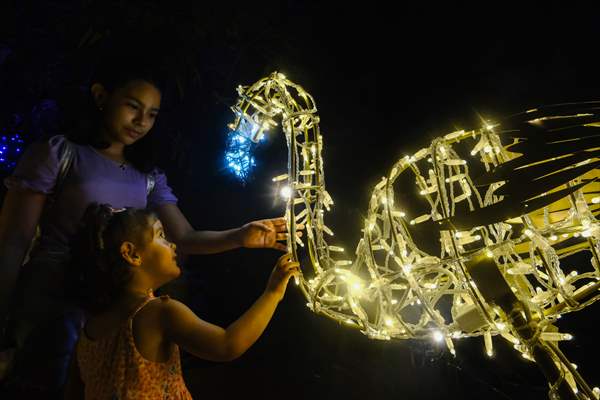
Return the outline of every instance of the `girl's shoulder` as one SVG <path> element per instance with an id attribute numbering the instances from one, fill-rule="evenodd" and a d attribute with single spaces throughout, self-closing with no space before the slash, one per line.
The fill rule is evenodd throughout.
<path id="1" fill-rule="evenodd" d="M 4 183 L 7 188 L 20 188 L 27 189 L 47 194 L 52 193 L 57 181 L 57 177 L 61 175 L 61 171 L 67 171 L 69 166 L 69 161 L 73 159 L 73 154 L 77 151 L 73 143 L 68 140 L 65 135 L 56 135 L 51 137 L 33 142 L 26 148 L 19 160 L 11 176 L 7 177 Z"/>
<path id="2" fill-rule="evenodd" d="M 61 152 L 66 150 L 64 149 L 76 148 L 78 145 L 67 137 L 65 134 L 60 134 L 41 139 L 33 143 L 32 146 L 37 145 L 37 146 L 46 147 L 56 152 Z"/>
<path id="3" fill-rule="evenodd" d="M 169 298 L 168 296 L 161 296 L 144 304 L 144 306 L 135 313 L 131 322 L 131 333 L 135 346 L 140 354 L 147 360 L 155 362 L 166 362 L 171 359 L 174 349 L 174 343 L 170 340 L 166 330 L 165 321 L 165 314 L 172 305 L 178 302 Z"/>
<path id="4" fill-rule="evenodd" d="M 136 328 L 141 327 L 150 328 L 154 326 L 158 326 L 164 332 L 168 331 L 175 321 L 181 322 L 190 319 L 190 315 L 195 315 L 185 304 L 175 299 L 171 298 L 167 295 L 163 295 L 145 303 L 133 316 L 133 323 Z"/>
<path id="5" fill-rule="evenodd" d="M 167 296 L 160 296 L 143 303 L 132 309 L 130 305 L 117 305 L 108 310 L 96 315 L 90 316 L 85 324 L 84 331 L 88 339 L 95 340 L 101 339 L 105 336 L 110 336 L 112 332 L 117 331 L 131 322 L 135 330 L 147 332 L 150 331 L 156 331 L 160 324 L 163 315 L 167 309 L 164 304 L 169 303 L 170 306 L 177 301 L 172 299 Z"/>
<path id="6" fill-rule="evenodd" d="M 74 145 L 65 135 L 55 135 L 50 137 L 38 139 L 34 141 L 27 147 L 25 156 L 28 153 L 45 153 L 51 156 L 57 156 L 61 154 L 65 149 Z"/>
<path id="7" fill-rule="evenodd" d="M 56 163 L 59 168 L 65 163 L 69 161 L 73 158 L 74 154 L 78 152 L 80 146 L 71 140 L 65 135 L 56 135 L 33 142 L 30 146 L 28 153 L 30 154 L 24 154 L 24 157 L 28 155 L 43 159 L 47 159 L 49 163 Z"/>
<path id="8" fill-rule="evenodd" d="M 144 302 L 138 309 L 134 310 L 130 317 L 133 321 L 134 324 L 141 324 L 146 325 L 161 324 L 165 316 L 177 303 L 181 303 L 176 300 L 172 299 L 167 295 L 163 295 Z"/>

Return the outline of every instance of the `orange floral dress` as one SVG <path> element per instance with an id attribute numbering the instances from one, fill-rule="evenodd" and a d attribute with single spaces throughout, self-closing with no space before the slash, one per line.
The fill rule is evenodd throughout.
<path id="1" fill-rule="evenodd" d="M 85 387 L 85 399 L 92 400 L 117 400 L 134 399 L 138 400 L 173 399 L 192 399 L 183 379 L 178 346 L 175 346 L 167 362 L 156 362 L 145 359 L 136 348 L 132 331 L 132 321 L 138 311 L 155 298 L 153 296 L 145 299 L 135 310 L 123 325 L 113 334 L 99 340 L 91 340 L 83 330 L 76 348 L 77 360 L 81 377 Z M 169 300 L 167 296 L 160 296 L 165 301 Z"/>

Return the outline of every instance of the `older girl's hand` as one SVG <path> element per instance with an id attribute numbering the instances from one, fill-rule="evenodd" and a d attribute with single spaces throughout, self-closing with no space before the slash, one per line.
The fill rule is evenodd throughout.
<path id="1" fill-rule="evenodd" d="M 285 218 L 274 218 L 250 222 L 239 228 L 236 234 L 238 243 L 243 247 L 250 248 L 273 248 L 282 251 L 287 251 L 286 245 L 278 242 L 287 240 L 288 236 L 286 222 Z M 302 235 L 302 232 L 297 232 L 298 237 Z M 303 229 L 300 225 L 297 229 Z"/>

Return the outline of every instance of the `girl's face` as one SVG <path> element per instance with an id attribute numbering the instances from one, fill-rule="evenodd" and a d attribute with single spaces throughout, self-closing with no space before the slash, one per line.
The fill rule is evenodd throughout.
<path id="1" fill-rule="evenodd" d="M 151 226 L 152 232 L 151 241 L 145 245 L 140 254 L 142 261 L 142 268 L 157 280 L 157 284 L 161 285 L 179 276 L 181 271 L 177 264 L 175 248 L 175 244 L 166 239 L 162 224 L 160 220 L 156 219 Z"/>
<path id="2" fill-rule="evenodd" d="M 103 112 L 104 133 L 110 141 L 130 145 L 139 140 L 147 134 L 153 126 L 159 110 L 161 101 L 161 92 L 152 84 L 142 80 L 134 80 L 122 87 L 117 88 L 110 94 L 100 87 L 94 94 Z"/>

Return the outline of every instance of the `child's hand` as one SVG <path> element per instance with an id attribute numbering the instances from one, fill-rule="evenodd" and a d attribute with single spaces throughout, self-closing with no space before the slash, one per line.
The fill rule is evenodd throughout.
<path id="1" fill-rule="evenodd" d="M 292 254 L 288 253 L 279 258 L 276 265 L 271 274 L 267 286 L 266 291 L 277 295 L 279 301 L 283 298 L 289 279 L 293 276 L 297 276 L 299 272 L 299 263 L 291 261 Z"/>

